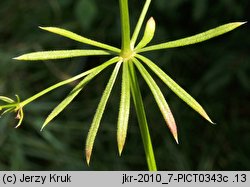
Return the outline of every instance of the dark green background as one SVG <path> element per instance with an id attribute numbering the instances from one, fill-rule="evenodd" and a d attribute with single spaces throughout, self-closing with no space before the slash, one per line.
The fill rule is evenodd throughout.
<path id="1" fill-rule="evenodd" d="M 211 125 L 201 117 L 175 95 L 160 81 L 156 78 L 174 114 L 178 126 L 180 145 L 176 145 L 168 130 L 151 94 L 145 82 L 139 77 L 157 162 L 159 170 L 250 170 L 250 107 L 250 50 L 249 23 L 238 29 L 215 39 L 196 45 L 147 53 L 150 58 L 200 102 L 210 116 L 218 125 Z M 55 119 L 43 132 L 39 131 L 44 120 L 49 113 L 69 92 L 73 85 L 60 88 L 27 106 L 25 110 L 25 118 L 22 126 L 18 129 L 13 128 L 16 124 L 15 115 L 5 115 L 0 120 L 0 170 L 147 170 L 145 158 L 135 113 L 132 107 L 127 140 L 122 157 L 118 156 L 116 141 L 116 124 L 119 106 L 120 86 L 120 76 L 116 83 L 110 99 L 96 139 L 90 167 L 86 166 L 84 154 L 85 139 L 98 102 L 112 69 L 109 68 L 91 82 L 66 110 Z M 120 46 L 120 24 L 118 0 L 4 0 L 0 0 L 0 95 L 5 95 L 13 98 L 17 94 L 24 99 L 57 82 L 91 68 L 103 62 L 106 58 L 98 57 L 80 58 L 50 62 L 23 62 L 11 60 L 15 56 L 32 51 L 62 49 L 89 48 L 84 45 L 38 29 L 38 26 L 55 26 L 62 27 L 91 38 L 116 46 Z M 201 32 L 228 22 L 239 21 L 245 21 L 249 18 L 250 0 L 153 0 L 147 18 L 153 15 L 157 24 L 155 37 L 151 43 L 157 43 L 176 39 Z M 144 1 L 129 0 L 132 26 L 133 29 Z"/>

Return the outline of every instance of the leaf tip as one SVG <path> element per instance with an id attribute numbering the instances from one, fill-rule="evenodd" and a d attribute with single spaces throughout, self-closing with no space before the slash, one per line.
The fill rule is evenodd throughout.
<path id="1" fill-rule="evenodd" d="M 232 23 L 234 24 L 234 29 L 243 25 L 247 23 L 247 21 L 243 21 L 245 22 L 236 22 Z"/>
<path id="2" fill-rule="evenodd" d="M 119 154 L 120 157 L 121 155 L 125 144 L 126 138 L 126 131 L 124 132 L 122 132 L 118 130 L 117 137 L 117 142 Z"/>
<path id="3" fill-rule="evenodd" d="M 91 153 L 92 153 L 91 149 L 88 149 L 86 148 L 85 152 L 87 165 L 89 166 L 90 164 Z"/>
<path id="4" fill-rule="evenodd" d="M 135 49 L 137 49 L 137 50 L 142 48 L 144 47 L 153 39 L 155 31 L 156 24 L 155 23 L 155 19 L 154 21 L 153 17 L 152 17 L 147 21 L 146 26 L 143 37 L 139 43 L 136 47 Z"/>
<path id="5" fill-rule="evenodd" d="M 123 155 L 122 154 L 123 149 L 124 145 L 124 143 L 118 143 L 118 148 L 119 156 Z"/>
<path id="6" fill-rule="evenodd" d="M 40 130 L 40 131 L 44 131 L 42 130 L 46 127 L 44 126 L 47 126 L 48 122 L 46 121 L 45 121 Z"/>
<path id="7" fill-rule="evenodd" d="M 20 127 L 22 123 L 22 120 L 24 119 L 20 118 L 18 124 L 13 128 L 17 128 L 16 129 Z"/>
<path id="8" fill-rule="evenodd" d="M 122 149 L 118 148 L 119 154 L 120 157 L 122 154 Z"/>
<path id="9" fill-rule="evenodd" d="M 151 18 L 149 19 L 147 25 L 153 30 L 155 30 L 155 25 L 156 25 L 155 21 L 153 17 L 149 17 Z"/>
<path id="10" fill-rule="evenodd" d="M 12 59 L 22 61 L 28 61 L 33 60 L 29 58 L 29 54 L 24 54 L 22 55 L 21 55 L 17 57 L 12 58 Z"/>
<path id="11" fill-rule="evenodd" d="M 46 30 L 47 27 L 39 26 L 37 27 L 41 28 L 39 29 Z"/>
<path id="12" fill-rule="evenodd" d="M 14 60 L 22 60 L 20 55 L 19 57 L 18 55 L 18 57 L 11 58 Z"/>
<path id="13" fill-rule="evenodd" d="M 16 128 L 16 130 L 19 126 L 20 128 L 20 124 L 17 125 L 13 128 Z"/>
<path id="14" fill-rule="evenodd" d="M 50 31 L 51 29 L 51 27 L 47 27 L 39 26 L 39 28 L 46 31 Z"/>
<path id="15" fill-rule="evenodd" d="M 205 110 L 202 115 L 207 121 L 214 125 L 217 124 L 213 122 L 210 118 L 205 112 Z"/>
<path id="16" fill-rule="evenodd" d="M 209 122 L 213 125 L 218 125 L 216 123 L 211 120 Z"/>
<path id="17" fill-rule="evenodd" d="M 242 25 L 247 23 L 249 21 L 245 21 L 243 22 L 239 22 L 239 25 Z"/>
<path id="18" fill-rule="evenodd" d="M 242 25 L 246 24 L 248 22 L 246 21 L 242 22 L 235 22 L 231 23 L 232 26 L 230 30 L 236 29 L 237 28 L 241 26 Z"/>
<path id="19" fill-rule="evenodd" d="M 173 136 L 177 144 L 179 144 L 178 136 L 177 132 L 173 134 Z"/>
<path id="20" fill-rule="evenodd" d="M 210 121 L 209 121 L 212 125 L 216 125 L 217 124 L 210 119 Z"/>

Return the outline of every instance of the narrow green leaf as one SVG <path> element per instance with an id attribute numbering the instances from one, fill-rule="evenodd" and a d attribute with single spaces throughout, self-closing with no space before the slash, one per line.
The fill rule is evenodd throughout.
<path id="1" fill-rule="evenodd" d="M 77 57 L 84 56 L 104 55 L 110 55 L 111 53 L 107 51 L 101 50 L 57 50 L 53 51 L 48 51 L 34 52 L 22 55 L 18 57 L 13 58 L 13 59 L 18 60 L 37 61 L 35 60 L 49 60 L 60 59 Z"/>
<path id="2" fill-rule="evenodd" d="M 84 72 L 69 79 L 62 81 L 47 88 L 40 92 L 25 100 L 20 103 L 20 105 L 24 106 L 38 98 L 51 91 L 66 84 L 70 83 L 83 77 L 99 69 L 99 68 L 106 67 L 118 61 L 119 61 L 120 57 L 115 57 L 110 60 L 96 67 Z"/>
<path id="3" fill-rule="evenodd" d="M 156 65 L 150 60 L 140 55 L 136 55 L 136 57 L 142 60 L 165 84 L 178 96 L 192 108 L 196 111 L 207 120 L 211 123 L 214 124 L 209 117 L 205 111 L 197 101 L 191 96 L 182 88 L 174 81 L 164 72 Z"/>
<path id="4" fill-rule="evenodd" d="M 153 148 L 150 134 L 147 121 L 146 115 L 140 90 L 136 73 L 133 62 L 131 61 L 129 61 L 130 82 L 130 86 L 135 108 L 138 121 L 142 139 L 147 161 L 149 171 L 157 171 L 157 168 L 155 160 Z"/>
<path id="5" fill-rule="evenodd" d="M 56 107 L 53 110 L 46 119 L 41 129 L 41 131 L 42 131 L 44 127 L 60 113 L 68 106 L 71 102 L 79 93 L 89 81 L 101 71 L 96 71 L 90 74 L 77 84 L 74 88 L 62 102 Z"/>
<path id="6" fill-rule="evenodd" d="M 142 10 L 141 14 L 139 18 L 135 29 L 131 39 L 131 48 L 133 49 L 137 39 L 142 26 L 144 20 L 149 7 L 151 2 L 151 0 L 146 0 L 146 1 Z"/>
<path id="7" fill-rule="evenodd" d="M 93 146 L 95 139 L 104 111 L 109 97 L 116 79 L 120 67 L 122 63 L 122 61 L 119 61 L 116 65 L 114 69 L 106 87 L 104 91 L 101 99 L 98 106 L 94 117 L 90 128 L 88 134 L 86 142 L 86 146 L 85 151 L 87 164 L 89 165 L 90 160 L 92 152 Z"/>
<path id="8" fill-rule="evenodd" d="M 129 62 L 128 61 L 124 61 L 123 63 L 122 82 L 121 96 L 120 103 L 119 113 L 118 117 L 117 132 L 117 139 L 119 154 L 121 155 L 125 142 L 127 134 L 128 123 L 130 110 L 130 81 L 128 65 Z"/>
<path id="9" fill-rule="evenodd" d="M 223 34 L 232 30 L 246 23 L 247 22 L 235 22 L 231 23 L 225 24 L 210 30 L 192 36 L 177 40 L 164 43 L 151 46 L 143 48 L 144 49 L 139 49 L 135 52 L 142 52 L 156 50 L 171 48 L 172 48 L 189 45 L 201 42 L 212 38 Z"/>
<path id="10" fill-rule="evenodd" d="M 63 36 L 79 42 L 94 46 L 108 50 L 118 53 L 120 53 L 120 49 L 117 48 L 106 44 L 89 39 L 79 35 L 67 30 L 55 27 L 38 27 L 40 28 L 47 31 Z"/>
<path id="11" fill-rule="evenodd" d="M 144 30 L 144 35 L 142 39 L 138 45 L 136 46 L 135 50 L 136 50 L 140 49 L 144 47 L 151 41 L 154 36 L 155 28 L 155 22 L 152 16 L 148 21 L 146 25 L 145 32 Z"/>
<path id="12" fill-rule="evenodd" d="M 53 110 L 46 119 L 41 129 L 41 130 L 52 120 L 60 113 L 64 110 L 65 106 L 66 108 L 71 102 L 79 93 L 89 81 L 90 81 L 98 74 L 108 66 L 104 64 L 93 72 L 87 76 L 74 87 L 74 88 L 62 102 L 56 107 Z M 105 62 L 109 64 L 109 61 Z M 115 61 L 111 59 L 110 61 Z"/>
<path id="13" fill-rule="evenodd" d="M 0 106 L 0 110 L 11 108 L 14 108 L 12 107 L 17 108 L 15 107 L 19 104 L 15 102 L 14 103 L 3 105 Z"/>
<path id="14" fill-rule="evenodd" d="M 4 96 L 0 96 L 0 100 L 1 100 L 7 103 L 13 103 L 16 102 L 12 99 Z"/>
<path id="15" fill-rule="evenodd" d="M 133 61 L 140 72 L 144 79 L 148 85 L 152 93 L 164 118 L 171 132 L 177 143 L 178 143 L 178 136 L 176 124 L 172 113 L 162 93 L 160 89 L 154 80 L 151 76 L 143 66 L 137 59 L 133 58 Z"/>
<path id="16" fill-rule="evenodd" d="M 15 107 L 11 107 L 13 108 L 9 108 L 2 112 L 0 116 L 3 116 L 4 114 L 10 112 L 8 113 L 15 111 Z"/>
<path id="17" fill-rule="evenodd" d="M 17 94 L 15 95 L 17 99 L 17 103 L 20 103 L 20 98 Z"/>

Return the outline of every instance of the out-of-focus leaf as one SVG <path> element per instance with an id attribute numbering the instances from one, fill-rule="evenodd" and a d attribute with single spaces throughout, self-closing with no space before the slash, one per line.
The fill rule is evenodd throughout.
<path id="1" fill-rule="evenodd" d="M 4 115 L 6 113 L 13 112 L 15 109 L 15 107 L 10 108 L 7 109 L 3 112 L 2 112 L 0 116 Z M 1 111 L 1 106 L 0 109 Z"/>
<path id="2" fill-rule="evenodd" d="M 24 113 L 22 108 L 21 108 L 17 111 L 17 114 L 16 118 L 18 121 L 18 123 L 15 128 L 18 128 L 22 123 L 24 117 Z"/>
<path id="3" fill-rule="evenodd" d="M 92 24 L 96 17 L 96 15 L 98 12 L 95 3 L 97 3 L 93 0 L 78 0 L 77 4 L 76 2 L 75 13 L 76 17 L 80 24 L 84 30 L 89 30 Z"/>
<path id="4" fill-rule="evenodd" d="M 206 11 L 208 7 L 207 4 L 208 6 L 208 1 L 206 0 L 196 0 L 192 2 L 194 3 L 193 7 L 194 5 L 193 18 L 196 22 L 197 21 L 201 20 L 206 12 Z"/>
<path id="5" fill-rule="evenodd" d="M 12 99 L 4 96 L 0 96 L 0 100 L 1 100 L 7 103 L 13 103 L 16 102 Z"/>

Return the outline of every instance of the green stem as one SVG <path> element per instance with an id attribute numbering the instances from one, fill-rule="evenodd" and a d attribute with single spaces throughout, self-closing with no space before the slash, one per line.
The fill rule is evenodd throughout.
<path id="1" fill-rule="evenodd" d="M 131 90 L 134 102 L 136 112 L 140 129 L 141 134 L 143 142 L 145 154 L 146 154 L 146 158 L 148 166 L 148 169 L 151 171 L 157 171 L 157 168 L 155 160 L 154 153 L 153 149 L 150 135 L 148 127 L 147 121 L 142 98 L 138 83 L 137 76 L 135 71 L 133 62 L 131 60 L 129 63 L 130 72 L 131 88 Z"/>
<path id="2" fill-rule="evenodd" d="M 129 15 L 128 4 L 128 0 L 119 0 L 120 11 L 121 21 L 121 26 L 122 44 L 122 49 L 121 54 L 122 56 L 126 56 L 126 54 L 130 54 L 131 53 L 130 44 L 130 24 Z"/>

